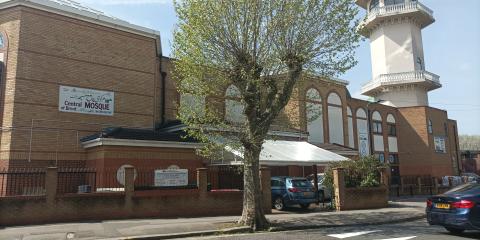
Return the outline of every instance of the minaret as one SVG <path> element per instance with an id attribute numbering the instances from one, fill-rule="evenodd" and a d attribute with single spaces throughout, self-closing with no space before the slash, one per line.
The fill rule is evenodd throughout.
<path id="1" fill-rule="evenodd" d="M 372 66 L 372 75 L 373 79 L 362 87 L 362 94 L 373 98 L 377 101 L 381 100 L 384 104 L 397 107 L 428 106 L 428 92 L 441 87 L 438 75 L 425 71 L 425 66 L 421 30 L 434 22 L 433 11 L 421 4 L 419 0 L 356 0 L 356 4 L 367 10 L 367 16 L 358 28 L 359 32 L 370 39 Z"/>

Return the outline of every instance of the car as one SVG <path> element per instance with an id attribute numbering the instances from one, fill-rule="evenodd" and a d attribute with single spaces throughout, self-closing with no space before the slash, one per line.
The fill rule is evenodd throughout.
<path id="1" fill-rule="evenodd" d="M 323 202 L 326 200 L 331 200 L 332 190 L 333 189 L 327 188 L 324 184 L 325 174 L 323 173 L 319 173 L 317 174 L 318 186 L 318 196 L 319 200 Z M 314 174 L 312 174 L 306 177 L 308 178 L 306 179 L 310 180 L 313 185 L 314 185 Z"/>
<path id="2" fill-rule="evenodd" d="M 467 230 L 480 230 L 480 184 L 474 183 L 467 184 L 461 185 L 443 194 L 442 194 L 428 198 L 426 203 L 427 205 L 426 210 L 428 223 L 431 225 L 439 225 L 445 227 L 450 233 L 459 234 Z"/>
<path id="3" fill-rule="evenodd" d="M 302 209 L 307 209 L 311 204 L 317 202 L 317 197 L 315 193 L 315 189 L 311 182 L 305 178 L 297 177 L 271 177 L 272 207 L 278 210 L 282 210 L 286 207 L 296 205 L 300 205 Z"/>
<path id="4" fill-rule="evenodd" d="M 480 183 L 480 176 L 474 173 L 463 173 L 461 176 L 466 179 L 468 183 Z"/>

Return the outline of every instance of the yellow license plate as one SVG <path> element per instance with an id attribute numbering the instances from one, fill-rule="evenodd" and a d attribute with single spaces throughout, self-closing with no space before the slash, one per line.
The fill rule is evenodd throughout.
<path id="1" fill-rule="evenodd" d="M 442 209 L 450 209 L 450 204 L 438 203 L 436 205 L 435 203 L 435 208 Z"/>
<path id="2" fill-rule="evenodd" d="M 314 194 L 310 192 L 304 192 L 303 195 L 306 196 L 311 196 Z"/>

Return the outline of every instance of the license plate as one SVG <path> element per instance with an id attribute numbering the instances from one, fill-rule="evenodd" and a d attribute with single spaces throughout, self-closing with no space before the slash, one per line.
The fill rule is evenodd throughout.
<path id="1" fill-rule="evenodd" d="M 435 208 L 442 209 L 450 209 L 450 204 L 440 203 L 436 203 L 435 206 Z"/>
<path id="2" fill-rule="evenodd" d="M 303 195 L 306 196 L 311 196 L 314 194 L 310 192 L 304 192 Z"/>

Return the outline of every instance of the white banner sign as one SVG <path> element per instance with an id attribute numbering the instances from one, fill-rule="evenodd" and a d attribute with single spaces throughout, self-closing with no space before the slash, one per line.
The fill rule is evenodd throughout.
<path id="1" fill-rule="evenodd" d="M 155 170 L 155 177 L 154 182 L 155 186 L 161 187 L 176 186 L 187 186 L 188 184 L 188 169 L 167 169 L 163 170 Z"/>
<path id="2" fill-rule="evenodd" d="M 87 89 L 75 87 L 60 86 L 59 95 L 59 111 L 66 112 L 98 115 L 113 116 L 114 112 L 114 92 L 101 91 L 92 89 Z"/>

